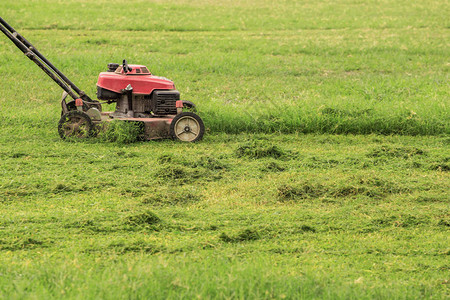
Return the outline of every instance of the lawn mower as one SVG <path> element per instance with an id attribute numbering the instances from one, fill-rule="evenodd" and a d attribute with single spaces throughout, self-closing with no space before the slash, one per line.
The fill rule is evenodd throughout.
<path id="1" fill-rule="evenodd" d="M 61 102 L 62 111 L 58 127 L 59 134 L 62 139 L 71 138 L 84 138 L 95 135 L 98 131 L 106 127 L 107 122 L 114 120 L 119 120 L 131 122 L 139 122 L 143 128 L 143 139 L 150 140 L 164 138 L 173 138 L 187 142 L 195 142 L 202 139 L 205 129 L 203 121 L 195 112 L 195 106 L 191 101 L 180 100 L 180 94 L 175 88 L 174 82 L 166 78 L 152 75 L 148 68 L 143 65 L 128 64 L 125 59 L 121 64 L 109 62 L 107 71 L 99 74 L 97 85 L 97 100 L 91 99 L 85 92 L 81 90 L 50 62 L 29 42 L 0 17 L 0 30 L 31 60 L 35 63 L 54 81 L 64 90 Z M 116 108 L 114 112 L 102 112 L 102 103 L 116 103 Z"/>

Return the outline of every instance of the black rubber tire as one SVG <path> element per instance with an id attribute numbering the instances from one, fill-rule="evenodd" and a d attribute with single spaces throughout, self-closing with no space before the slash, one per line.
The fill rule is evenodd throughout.
<path id="1" fill-rule="evenodd" d="M 203 137 L 205 131 L 205 127 L 203 121 L 199 116 L 194 113 L 190 112 L 183 112 L 175 116 L 171 123 L 170 128 L 170 134 L 172 138 L 177 139 L 184 142 L 195 142 L 200 141 Z"/>
<path id="2" fill-rule="evenodd" d="M 183 109 L 186 109 L 187 112 L 193 112 L 195 113 L 197 111 L 196 106 L 193 102 L 185 100 L 182 100 L 183 105 Z"/>
<path id="3" fill-rule="evenodd" d="M 73 137 L 76 138 L 86 138 L 92 136 L 94 132 L 94 125 L 90 117 L 86 113 L 76 110 L 70 111 L 62 116 L 58 124 L 58 132 L 61 138 L 64 139 Z"/>

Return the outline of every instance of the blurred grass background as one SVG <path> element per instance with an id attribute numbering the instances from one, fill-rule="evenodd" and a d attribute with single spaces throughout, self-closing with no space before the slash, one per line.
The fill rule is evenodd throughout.
<path id="1" fill-rule="evenodd" d="M 448 94 L 449 46 L 448 21 L 443 13 L 450 6 L 444 1 L 285 1 L 274 3 L 267 1 L 130 1 L 19 1 L 2 1 L 0 5 L 2 17 L 27 38 L 63 72 L 90 95 L 95 97 L 97 75 L 111 62 L 121 62 L 125 57 L 129 62 L 147 65 L 154 74 L 171 78 L 184 99 L 195 101 L 210 132 L 237 133 L 241 132 L 328 133 L 434 135 L 449 133 Z M 59 115 L 59 87 L 50 80 L 7 39 L 3 37 L 0 41 L 0 70 L 3 88 L 0 98 L 0 105 L 3 124 L 12 118 L 10 111 L 19 106 L 24 113 L 19 119 L 30 118 L 52 128 Z"/>

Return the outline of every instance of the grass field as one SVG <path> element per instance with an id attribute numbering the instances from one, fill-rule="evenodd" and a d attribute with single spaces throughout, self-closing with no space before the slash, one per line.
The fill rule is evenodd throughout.
<path id="1" fill-rule="evenodd" d="M 93 97 L 98 73 L 107 69 L 105 64 L 126 58 L 129 62 L 147 65 L 154 74 L 173 79 L 183 98 L 197 103 L 208 130 L 202 143 L 186 144 L 170 141 L 123 143 L 98 138 L 79 142 L 62 142 L 57 135 L 60 89 L 4 37 L 0 37 L 0 298 L 9 299 L 217 299 L 316 299 L 448 299 L 449 295 L 449 125 L 449 4 L 445 1 L 220 1 L 87 1 L 3 0 L 0 4 L 0 15 L 18 30 L 71 79 Z"/>

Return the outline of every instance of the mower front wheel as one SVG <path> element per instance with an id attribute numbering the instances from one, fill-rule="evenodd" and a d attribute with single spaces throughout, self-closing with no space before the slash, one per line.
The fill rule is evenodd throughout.
<path id="1" fill-rule="evenodd" d="M 76 138 L 86 138 L 93 135 L 94 129 L 94 125 L 90 117 L 86 113 L 76 110 L 70 111 L 62 116 L 59 122 L 58 127 L 58 132 L 61 138 L 64 139 L 73 137 Z"/>
<path id="2" fill-rule="evenodd" d="M 174 138 L 184 142 L 196 142 L 202 139 L 205 131 L 205 127 L 203 121 L 199 116 L 194 113 L 190 112 L 183 112 L 175 116 L 171 123 L 170 128 L 170 133 L 172 136 Z"/>

